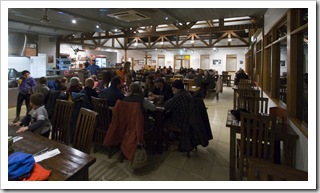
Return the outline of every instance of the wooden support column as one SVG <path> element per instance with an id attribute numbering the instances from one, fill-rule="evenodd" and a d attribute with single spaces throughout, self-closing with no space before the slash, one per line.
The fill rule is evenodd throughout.
<path id="1" fill-rule="evenodd" d="M 58 36 L 56 43 L 56 58 L 59 58 L 60 54 L 60 42 L 61 38 L 59 37 Z"/>

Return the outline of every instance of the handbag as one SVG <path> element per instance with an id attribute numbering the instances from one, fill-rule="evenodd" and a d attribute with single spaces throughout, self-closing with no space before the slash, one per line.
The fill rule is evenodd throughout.
<path id="1" fill-rule="evenodd" d="M 144 147 L 142 146 L 138 146 L 136 149 L 133 160 L 131 164 L 132 169 L 138 169 L 144 167 L 147 163 L 147 153 Z"/>

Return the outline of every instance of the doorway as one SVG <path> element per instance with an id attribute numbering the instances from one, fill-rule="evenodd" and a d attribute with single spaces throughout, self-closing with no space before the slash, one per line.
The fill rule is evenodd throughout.
<path id="1" fill-rule="evenodd" d="M 175 58 L 174 63 L 174 72 L 179 71 L 181 67 L 184 68 L 185 68 L 189 69 L 190 67 L 190 55 L 174 55 L 174 60 Z"/>
<path id="2" fill-rule="evenodd" d="M 207 69 L 207 71 L 210 67 L 210 55 L 200 55 L 200 69 Z"/>
<path id="3" fill-rule="evenodd" d="M 231 54 L 233 55 L 226 55 L 226 71 L 231 72 L 229 71 L 234 72 L 237 70 L 237 55 L 235 54 Z"/>

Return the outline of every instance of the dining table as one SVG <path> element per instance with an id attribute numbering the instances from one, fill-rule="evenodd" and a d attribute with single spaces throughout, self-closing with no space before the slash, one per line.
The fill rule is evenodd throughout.
<path id="1" fill-rule="evenodd" d="M 19 139 L 13 143 L 14 152 L 22 152 L 35 155 L 43 150 L 57 150 L 61 153 L 58 154 L 38 162 L 42 167 L 46 169 L 51 171 L 48 181 L 89 181 L 89 167 L 93 165 L 96 161 L 96 158 L 83 152 L 59 142 L 50 139 L 37 134 L 30 131 L 26 131 L 21 133 L 15 133 L 20 128 L 16 126 L 8 126 L 8 135 L 14 138 Z"/>
<path id="2" fill-rule="evenodd" d="M 295 159 L 296 145 L 296 141 L 299 137 L 297 133 L 288 125 L 287 130 L 281 129 L 284 127 L 277 125 L 275 131 L 275 143 L 281 141 L 285 143 L 284 148 L 284 152 L 283 159 L 284 163 L 280 163 L 294 168 L 295 165 Z M 229 153 L 229 179 L 232 181 L 236 180 L 236 143 L 237 137 L 236 139 L 236 134 L 240 134 L 241 130 L 241 122 L 231 113 L 231 109 L 229 109 L 227 114 L 226 125 L 227 128 L 230 128 L 230 132 Z M 275 154 L 275 162 L 281 162 L 280 153 L 280 145 L 275 145 L 275 152 L 279 152 Z M 268 114 L 263 114 L 263 116 L 268 116 Z M 281 143 L 276 143 L 279 144 Z"/>

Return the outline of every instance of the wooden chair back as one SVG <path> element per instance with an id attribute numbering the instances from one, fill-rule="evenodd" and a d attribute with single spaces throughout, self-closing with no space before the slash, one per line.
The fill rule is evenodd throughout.
<path id="1" fill-rule="evenodd" d="M 248 161 L 248 175 L 247 177 L 249 181 L 308 181 L 308 172 L 300 170 L 287 166 L 272 163 L 261 159 L 253 158 L 249 158 Z"/>
<path id="2" fill-rule="evenodd" d="M 55 105 L 53 115 L 51 122 L 52 126 L 52 132 L 51 139 L 57 141 L 61 142 L 67 145 L 69 145 L 70 141 L 70 125 L 72 113 L 73 106 L 73 102 L 72 102 L 65 100 L 57 99 L 55 103 Z"/>
<path id="3" fill-rule="evenodd" d="M 240 180 L 244 176 L 246 176 L 244 169 L 247 165 L 247 158 L 251 157 L 255 157 L 273 162 L 274 160 L 274 140 L 275 119 L 270 116 L 262 116 L 257 114 L 241 113 L 240 116 L 241 122 L 240 141 L 239 152 L 239 158 L 238 160 Z"/>
<path id="4" fill-rule="evenodd" d="M 98 113 L 97 122 L 97 128 L 95 129 L 94 138 L 94 152 L 103 147 L 102 144 L 108 128 L 110 124 L 111 115 L 108 103 L 108 100 L 103 98 L 97 98 L 92 96 L 91 99 L 93 110 L 97 112 Z"/>
<path id="5" fill-rule="evenodd" d="M 277 129 L 281 130 L 280 132 L 287 136 L 288 134 L 288 117 L 287 110 L 279 107 L 270 107 L 269 110 L 269 115 L 274 117 L 276 119 L 276 123 Z M 275 163 L 281 164 L 281 152 L 280 143 L 281 142 L 277 141 L 275 143 Z M 284 148 L 283 146 L 284 151 L 287 151 L 289 143 L 287 137 L 286 138 L 283 144 Z M 286 156 L 285 156 L 283 160 L 282 158 L 283 164 L 290 166 L 290 162 Z"/>
<path id="6" fill-rule="evenodd" d="M 244 103 L 244 97 L 248 96 L 255 97 L 259 97 L 260 93 L 260 90 L 258 89 L 254 89 L 250 88 L 248 89 L 238 89 L 237 92 L 237 101 L 236 108 L 245 108 Z"/>
<path id="7" fill-rule="evenodd" d="M 287 125 L 288 123 L 288 117 L 287 110 L 279 107 L 271 107 L 270 106 L 269 111 L 270 116 L 272 116 L 276 117 L 277 123 L 278 124 L 282 124 Z"/>
<path id="8" fill-rule="evenodd" d="M 97 121 L 96 123 L 98 113 L 94 111 L 81 107 L 77 120 L 75 131 L 73 147 L 79 150 L 88 154 L 90 154 L 90 151 L 93 139 L 94 133 L 95 128 L 96 129 Z"/>
<path id="9" fill-rule="evenodd" d="M 251 80 L 249 79 L 240 79 L 238 84 L 238 88 L 241 89 L 251 89 L 253 85 L 252 84 Z"/>
<path id="10" fill-rule="evenodd" d="M 244 108 L 246 108 L 250 113 L 257 114 L 262 113 L 267 114 L 268 112 L 268 98 L 258 97 L 248 96 L 244 96 L 243 99 L 244 104 Z"/>

